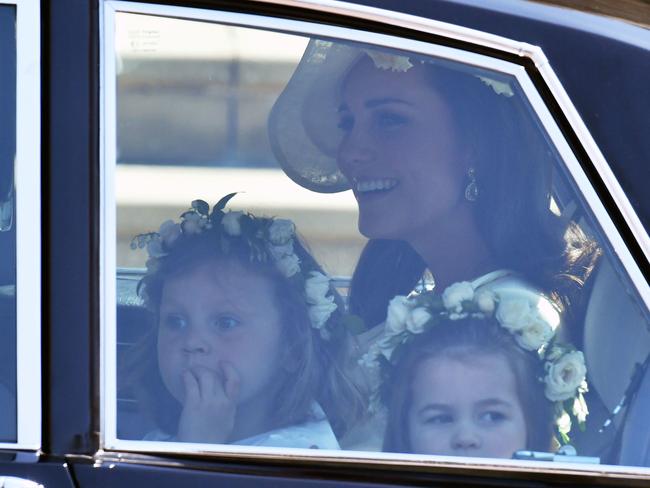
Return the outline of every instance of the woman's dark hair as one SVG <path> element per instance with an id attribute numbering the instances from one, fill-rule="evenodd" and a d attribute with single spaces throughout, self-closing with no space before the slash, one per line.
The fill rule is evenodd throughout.
<path id="1" fill-rule="evenodd" d="M 471 364 L 474 358 L 487 355 L 500 355 L 504 357 L 514 376 L 517 396 L 520 402 L 526 426 L 526 446 L 521 446 L 522 449 L 550 451 L 553 440 L 553 404 L 545 397 L 543 384 L 539 379 L 544 376 L 543 366 L 535 352 L 527 351 L 518 346 L 512 335 L 505 330 L 493 319 L 466 319 L 445 322 L 434 327 L 422 335 L 414 336 L 399 352 L 399 356 L 382 389 L 382 396 L 388 409 L 387 424 L 383 450 L 387 452 L 396 452 L 407 453 L 412 452 L 408 426 L 408 416 L 413 398 L 413 379 L 418 369 L 426 359 L 445 357 Z"/>
<path id="2" fill-rule="evenodd" d="M 137 288 L 153 318 L 151 330 L 127 353 L 122 365 L 123 388 L 135 396 L 143 411 L 152 417 L 153 422 L 166 433 L 175 434 L 181 407 L 164 386 L 159 370 L 156 350 L 158 317 L 164 285 L 168 279 L 191 271 L 212 261 L 236 264 L 266 278 L 272 285 L 283 328 L 282 343 L 286 345 L 284 365 L 275 398 L 273 428 L 278 428 L 310 420 L 313 400 L 318 401 L 325 411 L 335 433 L 341 435 L 364 414 L 366 404 L 360 392 L 342 371 L 342 356 L 346 350 L 347 340 L 345 330 L 340 322 L 342 306 L 338 297 L 339 306 L 330 318 L 328 324 L 334 324 L 330 340 L 322 340 L 318 331 L 311 326 L 303 288 L 294 277 L 288 279 L 277 270 L 273 261 L 252 261 L 249 247 L 244 238 L 228 238 L 227 250 L 220 245 L 213 232 L 207 231 L 199 234 L 181 235 L 167 255 L 159 259 L 154 271 L 146 273 Z M 294 251 L 301 263 L 301 270 L 321 270 L 319 265 L 299 240 L 294 238 Z"/>
<path id="3" fill-rule="evenodd" d="M 581 286 L 591 271 L 600 252 L 594 240 L 587 237 L 577 224 L 551 212 L 552 176 L 558 159 L 547 142 L 543 131 L 523 101 L 525 97 L 500 95 L 473 73 L 467 73 L 442 65 L 425 62 L 415 64 L 417 69 L 424 69 L 431 86 L 448 105 L 459 138 L 470 150 L 480 195 L 474 205 L 477 225 L 499 269 L 510 269 L 556 298 L 561 306 L 577 297 Z M 404 294 L 412 290 L 425 268 L 424 260 L 404 241 L 371 239 L 364 248 L 353 276 L 350 295 L 350 310 L 363 318 L 367 326 L 371 327 L 384 321 L 388 300 L 398 294 Z"/>

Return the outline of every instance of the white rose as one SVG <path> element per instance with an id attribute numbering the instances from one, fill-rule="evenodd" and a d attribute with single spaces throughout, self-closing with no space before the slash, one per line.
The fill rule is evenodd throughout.
<path id="1" fill-rule="evenodd" d="M 536 351 L 543 345 L 548 343 L 554 334 L 552 327 L 541 317 L 537 314 L 532 313 L 528 317 L 528 323 L 520 330 L 520 334 L 515 336 L 516 340 L 521 347 L 527 350 Z"/>
<path id="2" fill-rule="evenodd" d="M 432 317 L 430 313 L 426 309 L 422 307 L 418 307 L 412 310 L 411 310 L 406 320 L 406 327 L 411 333 L 416 334 L 421 334 L 424 330 L 424 326 Z"/>
<path id="3" fill-rule="evenodd" d="M 398 334 L 404 331 L 406 327 L 406 321 L 410 311 L 410 304 L 407 297 L 398 295 L 393 298 L 389 303 L 385 327 L 387 333 L 394 335 Z"/>
<path id="4" fill-rule="evenodd" d="M 442 297 L 443 303 L 446 309 L 459 313 L 462 312 L 462 302 L 474 300 L 474 290 L 470 282 L 459 282 L 453 284 L 444 290 Z"/>
<path id="5" fill-rule="evenodd" d="M 324 300 L 330 289 L 330 279 L 323 274 L 317 271 L 312 271 L 309 278 L 305 281 L 305 289 L 307 302 L 311 304 L 317 304 Z"/>
<path id="6" fill-rule="evenodd" d="M 280 245 L 268 245 L 268 250 L 272 258 L 277 261 L 278 260 L 285 256 L 293 254 L 294 250 L 293 242 L 294 241 L 290 240 L 284 244 Z"/>
<path id="7" fill-rule="evenodd" d="M 545 380 L 546 385 L 545 392 L 546 397 L 552 401 L 562 401 L 573 397 L 576 393 L 577 388 L 582 384 L 586 376 L 586 367 L 584 361 L 584 357 L 581 351 L 572 351 L 561 357 L 549 366 Z"/>
<path id="8" fill-rule="evenodd" d="M 325 324 L 329 318 L 332 313 L 337 309 L 337 305 L 333 301 L 333 297 L 332 301 L 326 300 L 314 305 L 310 306 L 308 311 L 310 320 L 313 327 L 317 329 L 321 329 Z"/>
<path id="9" fill-rule="evenodd" d="M 556 423 L 560 432 L 566 435 L 570 432 L 572 425 L 571 419 L 567 412 L 564 412 L 557 418 Z"/>
<path id="10" fill-rule="evenodd" d="M 191 234 L 196 234 L 200 233 L 205 225 L 205 223 L 202 218 L 198 213 L 192 212 L 186 212 L 183 216 L 182 229 L 184 233 Z"/>
<path id="11" fill-rule="evenodd" d="M 294 275 L 300 271 L 300 260 L 295 254 L 291 254 L 283 257 L 275 262 L 276 266 L 284 276 L 288 278 Z"/>
<path id="12" fill-rule="evenodd" d="M 239 236 L 241 233 L 241 228 L 239 220 L 243 213 L 242 211 L 230 211 L 223 216 L 222 223 L 224 230 L 228 235 L 233 236 Z"/>
<path id="13" fill-rule="evenodd" d="M 379 364 L 377 360 L 380 353 L 380 349 L 376 343 L 371 345 L 367 352 L 358 360 L 358 364 L 368 369 L 372 370 L 378 368 Z"/>
<path id="14" fill-rule="evenodd" d="M 148 241 L 147 246 L 147 252 L 150 257 L 157 258 L 165 256 L 166 254 L 163 249 L 162 245 L 162 241 L 159 237 L 155 237 Z"/>
<path id="15" fill-rule="evenodd" d="M 530 305 L 527 299 L 519 298 L 510 298 L 501 300 L 497 309 L 496 316 L 499 323 L 505 328 L 512 332 L 518 331 L 522 329 L 528 324 L 531 311 Z"/>
<path id="16" fill-rule="evenodd" d="M 171 246 L 181 234 L 181 228 L 179 224 L 175 223 L 171 220 L 165 220 L 161 225 L 158 232 L 162 240 L 167 246 Z"/>
<path id="17" fill-rule="evenodd" d="M 492 314 L 494 311 L 496 303 L 495 302 L 495 297 L 494 293 L 488 290 L 483 290 L 478 292 L 475 299 L 478 307 L 480 311 L 486 314 Z"/>
<path id="18" fill-rule="evenodd" d="M 396 72 L 407 72 L 413 65 L 407 56 L 398 55 L 371 50 L 367 50 L 365 51 L 372 60 L 376 68 Z"/>
<path id="19" fill-rule="evenodd" d="M 294 223 L 290 220 L 286 219 L 274 219 L 269 228 L 269 240 L 274 244 L 278 245 L 283 244 L 292 239 L 295 233 L 295 227 Z"/>

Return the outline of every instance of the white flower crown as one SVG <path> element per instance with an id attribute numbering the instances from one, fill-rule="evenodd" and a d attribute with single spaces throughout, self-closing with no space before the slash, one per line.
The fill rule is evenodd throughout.
<path id="1" fill-rule="evenodd" d="M 181 214 L 179 223 L 169 220 L 162 223 L 158 231 L 136 235 L 131 242 L 131 249 L 146 248 L 149 256 L 146 266 L 149 273 L 155 272 L 158 268 L 161 260 L 172 251 L 179 239 L 208 232 L 216 233 L 215 246 L 220 245 L 223 252 L 227 254 L 230 239 L 239 239 L 249 247 L 251 261 L 265 262 L 272 260 L 276 267 L 285 277 L 302 285 L 312 327 L 319 331 L 321 337 L 326 340 L 330 339 L 331 331 L 326 325 L 337 307 L 330 283 L 330 278 L 319 270 L 308 270 L 305 277 L 301 269 L 301 261 L 294 251 L 295 225 L 290 219 L 261 218 L 239 211 L 224 211 L 226 204 L 237 193 L 232 193 L 221 199 L 210 212 L 210 206 L 203 200 L 194 200 L 191 204 L 191 208 Z"/>
<path id="2" fill-rule="evenodd" d="M 375 67 L 379 69 L 395 72 L 407 72 L 413 65 L 408 56 L 373 50 L 367 48 L 365 52 L 371 59 Z M 505 96 L 507 99 L 515 95 L 510 85 L 505 81 L 500 81 L 489 76 L 473 75 L 493 90 L 495 94 Z"/>
<path id="3" fill-rule="evenodd" d="M 582 427 L 588 414 L 587 406 L 583 394 L 587 391 L 586 368 L 583 353 L 571 346 L 557 342 L 555 333 L 560 323 L 560 314 L 550 300 L 540 293 L 520 285 L 494 289 L 476 289 L 470 282 L 459 282 L 448 287 L 441 296 L 431 291 L 405 296 L 397 296 L 390 301 L 383 335 L 358 362 L 362 365 L 375 370 L 382 364 L 393 367 L 394 351 L 414 336 L 425 332 L 445 321 L 453 321 L 469 317 L 479 318 L 494 317 L 500 326 L 513 336 L 517 344 L 525 350 L 536 352 L 543 364 L 545 375 L 539 379 L 544 385 L 544 392 L 547 399 L 554 403 L 557 430 L 563 444 L 568 442 L 573 419 Z"/>

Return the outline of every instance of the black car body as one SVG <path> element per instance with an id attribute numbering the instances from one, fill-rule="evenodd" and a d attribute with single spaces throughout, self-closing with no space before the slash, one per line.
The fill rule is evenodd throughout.
<path id="1" fill-rule="evenodd" d="M 116 155 L 115 132 L 126 141 L 130 128 L 118 127 L 117 117 L 129 111 L 116 98 L 148 89 L 146 77 L 157 72 L 133 65 L 132 76 L 116 88 L 118 68 L 114 49 L 116 12 L 230 23 L 225 16 L 254 15 L 271 30 L 285 30 L 289 22 L 300 22 L 306 35 L 343 27 L 363 36 L 369 33 L 450 48 L 521 66 L 559 130 L 589 188 L 586 206 L 607 221 L 610 250 L 627 293 L 639 305 L 643 318 L 648 316 L 650 253 L 650 197 L 646 188 L 650 175 L 650 35 L 647 16 L 637 24 L 560 7 L 515 0 L 304 1 L 274 0 L 247 1 L 203 0 L 181 2 L 58 0 L 49 2 L 1 0 L 0 7 L 16 20 L 17 84 L 11 68 L 11 48 L 1 57 L 0 92 L 18 92 L 5 106 L 15 105 L 15 116 L 0 121 L 17 130 L 15 176 L 0 163 L 0 201 L 17 203 L 12 225 L 0 233 L 2 261 L 9 257 L 10 266 L 0 266 L 1 329 L 3 336 L 3 379 L 17 397 L 16 441 L 0 443 L 0 486 L 14 486 L 3 476 L 31 480 L 44 486 L 247 486 L 448 486 L 553 486 L 570 485 L 647 486 L 650 481 L 650 465 L 628 461 L 600 465 L 523 461 L 500 462 L 407 457 L 353 452 L 325 456 L 303 452 L 223 449 L 209 452 L 169 443 L 157 445 L 119 438 L 113 351 L 130 340 L 127 332 L 114 324 L 131 313 L 140 321 L 132 272 L 115 264 L 116 218 L 139 213 L 138 206 L 117 212 L 115 194 L 127 184 L 115 175 L 115 167 L 130 157 L 146 162 L 147 152 Z M 621 447 L 628 441 L 639 454 L 650 445 L 649 423 L 627 427 L 623 421 L 612 434 Z M 629 399 L 624 419 L 634 418 L 627 411 L 645 409 L 650 401 L 649 372 L 637 374 L 638 394 Z M 646 339 L 632 336 L 611 348 L 639 345 L 642 357 Z M 0 138 L 3 157 L 11 158 L 14 148 Z M 155 34 L 143 34 L 131 42 L 155 42 Z M 618 388 L 626 391 L 629 382 L 624 378 Z M 594 199 L 605 210 L 591 208 Z M 15 192 L 5 182 L 15 180 Z"/>

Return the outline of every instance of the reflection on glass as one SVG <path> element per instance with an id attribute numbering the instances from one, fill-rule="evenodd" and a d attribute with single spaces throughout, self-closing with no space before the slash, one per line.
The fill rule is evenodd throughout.
<path id="1" fill-rule="evenodd" d="M 118 18 L 118 165 L 117 170 L 118 248 L 118 326 L 120 361 L 119 437 L 128 438 L 397 452 L 403 453 L 650 465 L 650 454 L 640 449 L 650 440 L 650 423 L 640 412 L 648 400 L 646 366 L 650 343 L 647 314 L 554 145 L 513 75 L 446 59 L 348 42 L 304 38 L 258 30 L 122 14 Z M 294 220 L 307 245 L 275 241 L 270 230 L 282 220 L 263 220 L 266 214 Z M 241 190 L 224 215 L 198 203 L 186 214 L 187 202 L 198 197 L 214 203 L 221 195 Z M 200 144 L 183 142 L 183 130 L 213 146 L 197 157 Z M 287 305 L 303 309 L 311 325 L 285 315 Z M 193 100 L 188 109 L 160 112 L 185 96 Z M 332 283 L 309 272 L 321 268 L 344 279 Z M 308 389 L 301 385 L 313 364 L 319 369 Z M 268 280 L 279 269 L 285 273 L 279 281 Z M 225 303 L 251 315 L 236 315 Z M 287 269 L 299 277 L 286 283 Z M 182 214 L 181 222 L 159 223 Z"/>
<path id="2" fill-rule="evenodd" d="M 14 171 L 14 161 L 16 149 L 16 55 L 15 8 L 8 6 L 0 6 L 0 345 L 0 442 L 16 442 L 16 436 L 16 255 Z"/>

